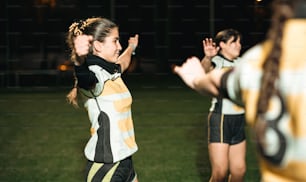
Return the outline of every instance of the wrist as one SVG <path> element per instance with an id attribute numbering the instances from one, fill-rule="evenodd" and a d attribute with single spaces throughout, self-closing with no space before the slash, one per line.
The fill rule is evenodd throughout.
<path id="1" fill-rule="evenodd" d="M 199 77 L 197 77 L 193 79 L 192 84 L 193 89 L 195 89 L 195 90 L 199 87 L 200 81 Z"/>
<path id="2" fill-rule="evenodd" d="M 129 44 L 129 47 L 132 48 L 133 52 L 136 48 L 136 45 L 134 44 Z"/>
<path id="3" fill-rule="evenodd" d="M 136 46 L 135 44 L 129 44 L 129 46 L 132 50 L 132 55 L 135 55 L 136 53 L 135 54 Z"/>
<path id="4" fill-rule="evenodd" d="M 212 56 L 207 56 L 207 54 L 204 58 L 211 61 L 211 59 L 214 57 Z"/>

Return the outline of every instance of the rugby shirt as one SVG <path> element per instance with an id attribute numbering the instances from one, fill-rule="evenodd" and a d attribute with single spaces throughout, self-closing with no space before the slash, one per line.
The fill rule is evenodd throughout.
<path id="1" fill-rule="evenodd" d="M 272 97 L 269 102 L 268 110 L 264 115 L 264 119 L 269 127 L 263 135 L 267 147 L 257 147 L 260 161 L 259 165 L 261 171 L 262 181 L 294 182 L 301 181 L 306 181 L 306 108 L 306 56 L 305 52 L 306 48 L 306 20 L 296 19 L 286 21 L 282 43 L 283 51 L 281 57 L 279 78 L 275 84 L 279 94 Z M 231 100 L 245 107 L 247 123 L 254 127 L 256 118 L 257 104 L 261 82 L 263 61 L 271 48 L 271 42 L 267 41 L 253 47 L 242 56 L 243 61 L 231 72 L 223 76 L 222 87 Z"/>
<path id="2" fill-rule="evenodd" d="M 86 99 L 84 105 L 88 112 L 88 116 L 91 123 L 91 136 L 84 150 L 86 158 L 91 161 L 109 163 L 114 163 L 134 154 L 138 149 L 135 139 L 131 108 L 132 101 L 132 97 L 129 91 L 121 77 L 120 69 L 120 65 L 108 62 L 99 57 L 91 55 L 87 58 L 86 63 L 88 66 L 88 70 L 81 73 L 76 73 L 76 75 L 83 75 L 82 79 L 78 80 L 78 84 L 84 86 L 80 90 Z M 84 77 L 88 79 L 86 83 Z M 96 77 L 92 77 L 93 74 Z M 86 85 L 87 82 L 90 85 Z"/>
<path id="3" fill-rule="evenodd" d="M 241 107 L 237 105 L 228 99 L 226 98 L 212 98 L 211 104 L 210 111 L 213 112 L 221 114 L 232 114 L 230 115 L 238 114 L 242 114 L 244 113 L 244 109 Z M 215 69 L 229 69 L 237 65 L 241 60 L 239 57 L 231 61 L 225 58 L 225 57 L 220 54 L 214 56 L 211 61 L 215 66 L 214 70 Z"/>

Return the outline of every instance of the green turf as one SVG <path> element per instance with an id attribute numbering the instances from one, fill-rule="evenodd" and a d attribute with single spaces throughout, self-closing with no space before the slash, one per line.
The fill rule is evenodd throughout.
<path id="1" fill-rule="evenodd" d="M 89 136 L 89 123 L 86 112 L 82 109 L 77 110 L 66 103 L 65 98 L 68 89 L 61 89 L 57 90 L 53 88 L 51 91 L 15 91 L 5 90 L 0 93 L 0 182 L 48 182 L 70 182 L 83 181 L 86 161 L 83 153 L 83 149 Z M 133 115 L 137 142 L 140 150 L 134 155 L 135 166 L 140 182 L 203 182 L 208 181 L 210 174 L 210 165 L 208 160 L 207 147 L 206 117 L 210 102 L 209 97 L 199 95 L 184 86 L 179 80 L 162 75 L 144 79 L 138 75 L 126 80 L 133 97 Z M 245 181 L 259 181 L 258 169 L 255 156 L 253 142 L 249 138 L 247 160 L 248 169 Z"/>

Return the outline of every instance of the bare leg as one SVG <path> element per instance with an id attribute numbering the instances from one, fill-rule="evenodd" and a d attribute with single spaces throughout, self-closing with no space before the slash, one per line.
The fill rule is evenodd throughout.
<path id="1" fill-rule="evenodd" d="M 229 163 L 229 145 L 224 143 L 211 143 L 208 145 L 209 151 L 210 160 L 212 168 L 212 172 L 210 181 L 213 182 L 224 182 L 227 177 L 228 173 Z"/>
<path id="2" fill-rule="evenodd" d="M 231 173 L 230 179 L 231 177 L 230 182 L 242 182 L 244 181 L 244 177 L 246 170 L 246 165 L 245 161 L 246 153 L 246 142 L 244 139 L 244 141 L 240 143 L 235 145 L 231 145 L 229 151 L 229 161 L 230 175 Z"/>

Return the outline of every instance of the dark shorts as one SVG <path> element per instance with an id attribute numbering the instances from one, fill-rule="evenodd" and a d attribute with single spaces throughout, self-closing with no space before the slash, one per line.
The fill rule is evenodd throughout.
<path id="1" fill-rule="evenodd" d="M 132 157 L 129 157 L 125 159 L 116 163 L 107 164 L 105 163 L 98 163 L 90 161 L 89 160 L 86 169 L 87 176 L 85 180 L 87 182 L 100 182 L 103 180 L 110 182 L 133 182 L 136 178 L 136 174 L 133 166 Z"/>
<path id="2" fill-rule="evenodd" d="M 211 112 L 208 117 L 208 142 L 213 143 L 211 142 L 218 143 L 226 143 L 232 145 L 237 144 L 245 140 L 245 116 L 244 114 L 236 115 L 224 115 L 212 112 Z"/>

